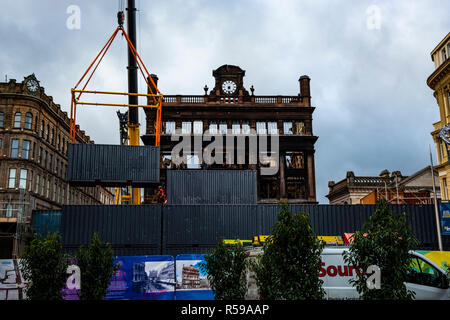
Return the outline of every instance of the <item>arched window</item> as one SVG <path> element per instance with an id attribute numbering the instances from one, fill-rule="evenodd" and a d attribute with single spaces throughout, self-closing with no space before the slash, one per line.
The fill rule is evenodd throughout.
<path id="1" fill-rule="evenodd" d="M 14 128 L 20 128 L 21 126 L 21 114 L 20 112 L 16 112 L 14 118 Z"/>
<path id="2" fill-rule="evenodd" d="M 32 128 L 32 114 L 31 112 L 27 112 L 25 118 L 25 129 L 29 129 L 30 131 Z"/>

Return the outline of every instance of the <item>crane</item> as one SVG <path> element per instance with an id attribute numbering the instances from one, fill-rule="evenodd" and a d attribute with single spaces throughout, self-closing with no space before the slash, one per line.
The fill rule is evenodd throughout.
<path id="1" fill-rule="evenodd" d="M 125 31 L 123 25 L 125 17 L 123 11 L 119 11 L 117 15 L 118 26 L 76 85 L 71 90 L 70 138 L 72 143 L 76 143 L 76 117 L 77 105 L 128 107 L 128 119 L 126 128 L 127 138 L 122 140 L 132 146 L 139 146 L 139 125 L 138 108 L 156 108 L 156 127 L 155 146 L 159 146 L 160 142 L 162 104 L 163 96 L 157 87 L 136 49 L 136 13 L 135 0 L 127 0 L 127 27 L 129 34 Z M 119 32 L 124 36 L 128 46 L 128 92 L 117 92 L 86 90 L 87 85 Z M 80 101 L 82 94 L 113 95 L 117 95 L 128 96 L 128 104 L 107 103 Z M 145 80 L 149 94 L 138 93 L 138 69 Z M 140 189 L 130 187 L 131 194 L 128 198 L 132 204 L 140 204 Z M 139 105 L 138 98 L 141 96 L 147 98 L 147 104 L 143 105 Z M 116 194 L 116 205 L 118 202 L 118 194 Z M 81 85 L 82 89 L 76 89 Z M 116 193 L 120 193 L 119 187 Z"/>

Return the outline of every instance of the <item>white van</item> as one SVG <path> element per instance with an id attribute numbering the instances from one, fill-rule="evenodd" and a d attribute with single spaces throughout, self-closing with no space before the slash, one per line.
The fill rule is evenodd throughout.
<path id="1" fill-rule="evenodd" d="M 422 300 L 450 300 L 450 290 L 448 280 L 444 270 L 437 265 L 432 261 L 417 252 L 411 251 L 411 264 L 413 272 L 409 276 L 408 282 L 405 283 L 407 289 L 415 292 L 415 299 Z M 357 270 L 351 266 L 348 266 L 344 261 L 342 253 L 349 249 L 345 247 L 325 247 L 322 253 L 322 265 L 318 276 L 324 281 L 323 286 L 326 292 L 327 299 L 359 299 L 359 295 L 356 289 L 348 281 L 352 278 L 357 278 Z M 381 287 L 383 282 L 383 274 L 381 271 Z"/>
<path id="2" fill-rule="evenodd" d="M 360 299 L 358 292 L 349 282 L 350 279 L 357 277 L 357 270 L 352 266 L 347 265 L 343 258 L 343 252 L 348 250 L 348 247 L 325 247 L 322 253 L 322 265 L 320 269 L 319 276 L 323 281 L 323 287 L 326 293 L 326 299 L 337 300 Z M 415 292 L 415 299 L 420 300 L 450 300 L 450 292 L 449 283 L 444 270 L 429 259 L 417 252 L 411 251 L 411 265 L 415 273 L 410 274 L 406 287 Z M 257 287 L 252 274 L 250 272 L 247 276 L 248 286 L 248 291 L 246 299 L 258 299 Z M 252 248 L 249 254 L 251 258 L 262 253 L 261 248 Z M 381 287 L 383 284 L 383 274 L 381 269 Z"/>

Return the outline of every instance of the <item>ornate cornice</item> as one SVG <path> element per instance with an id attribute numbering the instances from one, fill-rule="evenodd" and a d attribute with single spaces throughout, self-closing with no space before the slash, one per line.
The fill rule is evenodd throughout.
<path id="1" fill-rule="evenodd" d="M 431 89 L 435 90 L 437 85 L 443 78 L 449 74 L 450 74 L 450 58 L 449 58 L 442 64 L 429 76 L 427 80 L 427 84 Z"/>

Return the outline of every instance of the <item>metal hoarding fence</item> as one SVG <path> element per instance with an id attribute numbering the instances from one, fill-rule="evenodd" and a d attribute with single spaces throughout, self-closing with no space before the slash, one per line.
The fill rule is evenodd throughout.
<path id="1" fill-rule="evenodd" d="M 33 234 L 37 234 L 41 237 L 46 237 L 47 233 L 51 233 L 60 232 L 61 226 L 61 220 L 62 214 L 61 210 L 40 210 L 38 211 L 33 211 L 32 216 L 32 226 Z"/>
<path id="2" fill-rule="evenodd" d="M 160 148 L 153 146 L 135 146 L 113 145 L 87 144 L 69 144 L 68 151 L 67 179 L 71 185 L 84 186 L 93 186 L 97 185 L 117 187 L 122 186 L 144 187 L 152 183 L 158 183 L 160 178 Z"/>
<path id="3" fill-rule="evenodd" d="M 72 248 L 89 243 L 94 232 L 98 232 L 102 241 L 110 243 L 114 247 L 124 252 L 128 249 L 135 251 L 139 248 L 142 251 L 159 249 L 160 245 L 161 215 L 161 206 L 157 205 L 103 205 L 75 206 L 63 206 L 61 224 L 62 243 L 64 247 Z"/>
<path id="4" fill-rule="evenodd" d="M 0 259 L 0 300 L 26 300 L 26 282 L 23 277 L 22 271 L 21 260 L 19 259 Z"/>
<path id="5" fill-rule="evenodd" d="M 99 232 L 102 241 L 111 243 L 117 255 L 128 255 L 175 254 L 188 253 L 197 254 L 210 252 L 221 239 L 251 240 L 253 236 L 270 234 L 275 223 L 280 209 L 277 205 L 236 205 L 167 205 L 115 206 L 64 206 L 62 212 L 61 229 L 63 246 L 67 250 L 75 250 L 80 244 L 88 244 L 94 232 Z M 309 214 L 312 227 L 317 235 L 326 236 L 335 236 L 362 230 L 363 224 L 376 209 L 377 205 L 291 205 L 290 209 L 295 213 L 303 211 Z M 420 242 L 418 249 L 433 250 L 437 248 L 436 225 L 433 205 L 389 205 L 390 209 L 397 213 L 407 212 L 411 218 L 410 223 L 413 231 Z M 450 250 L 450 236 L 442 235 L 444 250 Z"/>
<path id="6" fill-rule="evenodd" d="M 174 247 L 182 245 L 194 246 L 192 245 L 215 246 L 221 239 L 228 238 L 251 239 L 257 230 L 257 205 L 168 205 L 164 207 L 164 222 L 165 232 L 164 245 Z"/>
<path id="7" fill-rule="evenodd" d="M 152 256 L 118 256 L 115 260 L 115 264 L 119 264 L 120 268 L 112 278 L 110 285 L 107 291 L 106 300 L 175 300 L 175 260 L 173 256 L 163 255 L 154 255 Z"/>
<path id="8" fill-rule="evenodd" d="M 257 204 L 257 172 L 254 170 L 167 170 L 167 200 L 168 204 Z"/>

